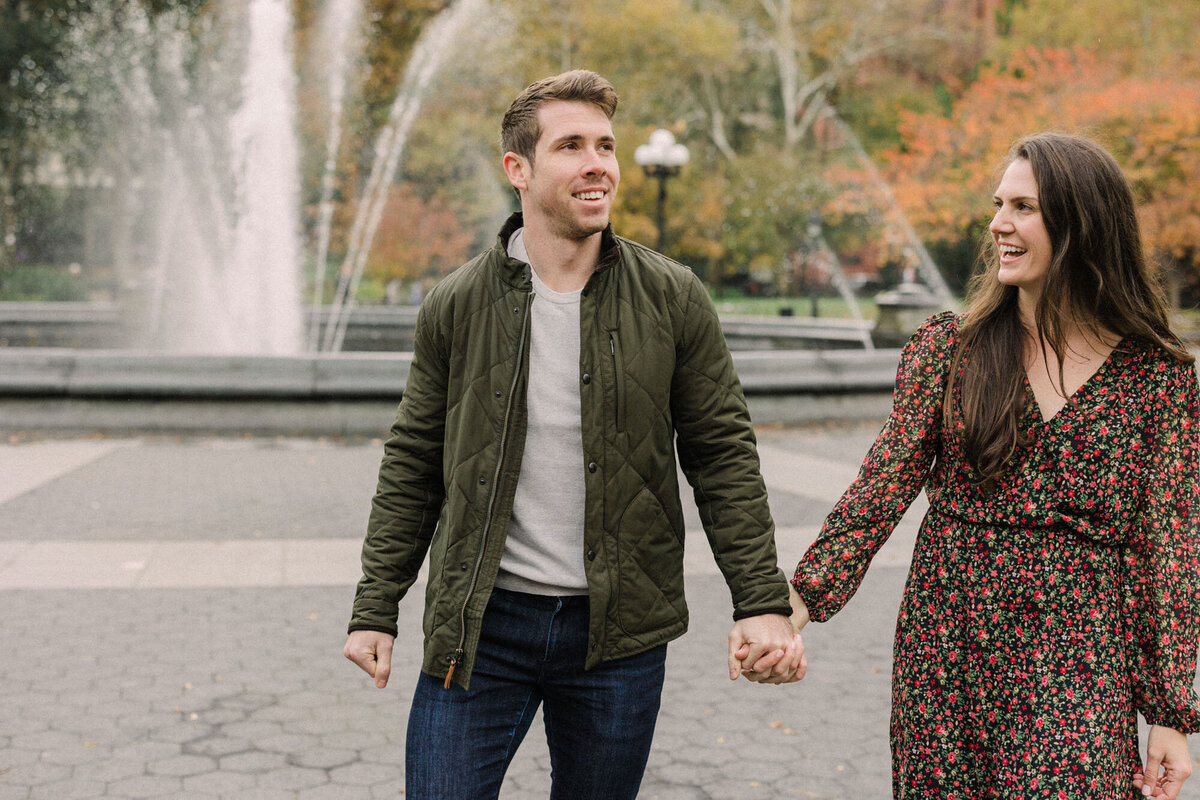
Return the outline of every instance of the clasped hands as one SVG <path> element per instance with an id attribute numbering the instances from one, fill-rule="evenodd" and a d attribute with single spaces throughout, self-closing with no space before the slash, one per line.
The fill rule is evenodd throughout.
<path id="1" fill-rule="evenodd" d="M 792 613 L 790 618 L 779 614 L 767 614 L 746 618 L 735 623 L 728 637 L 730 680 L 737 680 L 740 674 L 755 683 L 781 684 L 799 681 L 806 675 L 807 663 L 800 632 L 809 620 L 808 610 L 794 587 L 789 586 Z M 355 631 L 349 635 L 343 654 L 375 679 L 376 687 L 386 687 L 390 675 L 394 636 L 373 631 Z"/>
<path id="2" fill-rule="evenodd" d="M 777 685 L 802 680 L 806 673 L 807 661 L 800 632 L 809 620 L 808 610 L 796 589 L 789 584 L 790 602 L 793 610 L 790 618 L 779 614 L 766 614 L 739 620 L 733 627 L 727 641 L 729 652 L 728 662 L 731 680 L 737 680 L 740 674 L 753 682 Z"/>

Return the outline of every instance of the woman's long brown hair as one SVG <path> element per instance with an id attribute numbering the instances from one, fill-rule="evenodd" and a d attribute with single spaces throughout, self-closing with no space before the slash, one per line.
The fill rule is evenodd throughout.
<path id="1" fill-rule="evenodd" d="M 955 425 L 954 387 L 957 381 L 961 391 L 960 417 L 964 455 L 976 474 L 974 478 L 988 490 L 1003 476 L 1013 452 L 1027 441 L 1021 422 L 1028 403 L 1025 388 L 1025 356 L 1031 344 L 1046 342 L 1057 356 L 1059 386 L 1064 386 L 1063 367 L 1069 332 L 1080 329 L 1098 337 L 1102 329 L 1157 345 L 1184 364 L 1195 360 L 1170 327 L 1166 298 L 1145 257 L 1132 192 L 1116 161 L 1103 147 L 1084 137 L 1043 132 L 1016 142 L 1005 165 L 1022 158 L 1030 163 L 1038 188 L 1041 213 L 1051 242 L 1052 256 L 1034 314 L 1035 331 L 1028 330 L 1019 317 L 1016 288 L 998 281 L 999 257 L 989 235 L 981 246 L 981 268 L 971 280 L 966 309 L 944 399 L 943 413 L 946 426 Z"/>

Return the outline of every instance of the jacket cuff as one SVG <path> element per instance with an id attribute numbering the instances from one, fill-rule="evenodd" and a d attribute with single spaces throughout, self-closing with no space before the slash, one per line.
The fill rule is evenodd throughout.
<path id="1" fill-rule="evenodd" d="M 357 631 L 373 631 L 388 634 L 394 637 L 398 635 L 398 628 L 388 628 L 384 626 L 365 624 L 350 624 L 348 627 L 348 634 Z"/>
<path id="2" fill-rule="evenodd" d="M 758 616 L 765 614 L 778 614 L 787 617 L 791 617 L 792 609 L 789 604 L 784 606 L 770 607 L 762 609 L 746 610 L 739 611 L 735 610 L 733 614 L 733 619 L 737 621 L 751 617 Z"/>

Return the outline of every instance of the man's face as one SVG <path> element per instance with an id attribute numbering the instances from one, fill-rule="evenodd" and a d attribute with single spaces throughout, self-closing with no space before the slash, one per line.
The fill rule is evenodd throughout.
<path id="1" fill-rule="evenodd" d="M 600 108 L 589 103 L 551 100 L 538 110 L 538 119 L 541 131 L 532 162 L 514 153 L 505 153 L 504 164 L 510 181 L 521 193 L 522 209 L 526 226 L 540 229 L 553 236 L 574 241 L 586 238 L 600 232 L 608 225 L 610 212 L 620 178 L 615 142 L 611 122 Z"/>

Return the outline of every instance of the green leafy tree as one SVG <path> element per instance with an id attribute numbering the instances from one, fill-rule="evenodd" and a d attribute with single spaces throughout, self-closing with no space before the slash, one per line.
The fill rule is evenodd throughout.
<path id="1" fill-rule="evenodd" d="M 1196 31 L 1200 29 L 1200 4 L 1190 0 L 1111 0 L 1083 2 L 1076 0 L 1012 0 L 1007 17 L 1007 35 L 997 40 L 989 58 L 1002 63 L 1019 54 L 1024 48 L 1051 49 L 1086 47 L 1099 60 L 1116 68 L 1124 74 L 1152 75 L 1164 70 L 1178 76 L 1198 74 L 1200 63 L 1196 49 Z"/>
<path id="2" fill-rule="evenodd" d="M 0 270 L 15 264 L 22 225 L 28 223 L 28 217 L 22 217 L 22 210 L 45 203 L 46 198 L 34 196 L 45 193 L 32 179 L 41 157 L 65 128 L 71 116 L 71 105 L 62 66 L 69 45 L 67 34 L 81 4 L 69 2 L 35 2 L 31 0 L 4 0 L 0 5 Z M 0 271 L 0 283 L 4 280 L 4 272 Z"/>
<path id="3" fill-rule="evenodd" d="M 817 213 L 834 225 L 850 225 L 849 219 L 821 213 L 829 194 L 822 173 L 832 159 L 826 121 L 840 107 L 852 108 L 861 77 L 866 73 L 889 74 L 923 63 L 934 47 L 960 61 L 975 39 L 958 34 L 960 20 L 947 18 L 934 3 L 925 8 L 887 0 L 854 0 L 844 3 L 803 3 L 790 0 L 742 0 L 603 4 L 591 1 L 514 3 L 519 42 L 527 43 L 523 72 L 543 74 L 568 66 L 589 66 L 609 76 L 620 88 L 624 105 L 617 138 L 639 144 L 655 126 L 666 125 L 692 150 L 692 160 L 671 186 L 668 240 L 675 253 L 715 280 L 769 263 L 783 276 L 808 243 L 808 221 Z M 655 187 L 632 174 L 626 154 L 626 190 L 618 210 L 623 229 L 651 239 Z"/>

